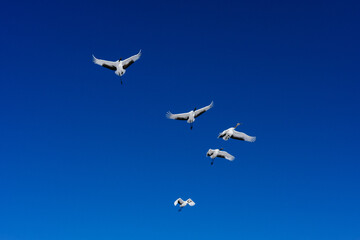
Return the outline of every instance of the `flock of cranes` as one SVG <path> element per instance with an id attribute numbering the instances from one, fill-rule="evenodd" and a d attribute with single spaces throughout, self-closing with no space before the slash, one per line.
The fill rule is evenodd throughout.
<path id="1" fill-rule="evenodd" d="M 119 76 L 122 84 L 122 77 L 125 73 L 127 68 L 140 58 L 142 53 L 141 54 L 141 50 L 136 54 L 124 60 L 120 59 L 116 61 L 110 61 L 98 59 L 93 55 L 93 59 L 94 63 L 109 69 L 115 71 L 115 74 Z M 213 107 L 213 100 L 209 105 L 199 109 L 194 108 L 194 109 L 188 112 L 184 113 L 174 114 L 169 111 L 166 115 L 167 119 L 182 120 L 188 121 L 186 122 L 190 124 L 190 129 L 192 130 L 195 119 Z M 235 127 L 232 127 L 225 130 L 218 135 L 218 138 L 221 138 L 227 142 L 230 138 L 250 142 L 255 142 L 256 137 L 248 135 L 242 132 L 239 132 L 235 130 L 242 123 L 237 123 Z M 212 159 L 211 165 L 214 165 L 214 158 L 223 158 L 232 161 L 236 158 L 221 148 L 219 149 L 209 149 L 206 155 Z M 190 198 L 185 201 L 179 198 L 174 202 L 174 206 L 179 205 L 180 206 L 179 211 L 187 205 L 194 206 L 195 202 Z"/>

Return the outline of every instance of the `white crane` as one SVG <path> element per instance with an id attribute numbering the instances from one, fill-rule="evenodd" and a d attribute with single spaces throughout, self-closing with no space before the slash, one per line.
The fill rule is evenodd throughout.
<path id="1" fill-rule="evenodd" d="M 230 161 L 232 161 L 236 158 L 234 156 L 225 151 L 220 151 L 224 149 L 222 148 L 220 149 L 209 149 L 207 153 L 207 156 L 211 156 L 210 157 L 212 160 L 211 165 L 213 165 L 214 161 L 215 157 L 224 158 Z"/>
<path id="2" fill-rule="evenodd" d="M 254 142 L 256 139 L 256 137 L 250 136 L 242 132 L 239 132 L 235 130 L 236 127 L 242 124 L 238 123 L 237 124 L 235 127 L 229 128 L 225 130 L 221 133 L 219 134 L 218 138 L 222 138 L 226 141 L 230 138 L 241 140 L 249 142 Z"/>
<path id="3" fill-rule="evenodd" d="M 171 119 L 180 120 L 187 120 L 188 123 L 191 124 L 190 129 L 194 128 L 193 127 L 193 123 L 198 116 L 199 116 L 213 107 L 213 100 L 210 105 L 207 106 L 197 110 L 194 107 L 194 110 L 190 111 L 191 112 L 176 114 L 172 114 L 170 111 L 166 114 L 167 118 Z"/>
<path id="4" fill-rule="evenodd" d="M 114 62 L 115 61 L 108 61 L 100 59 L 97 59 L 93 54 L 93 61 L 94 63 L 109 69 L 115 71 L 115 74 L 119 76 L 122 84 L 122 80 L 121 78 L 125 73 L 127 68 L 132 64 L 139 59 L 142 53 L 141 54 L 141 49 L 137 54 L 130 57 L 124 60 L 122 60 L 122 58 Z"/>
<path id="5" fill-rule="evenodd" d="M 180 206 L 179 212 L 180 211 L 181 211 L 183 207 L 185 207 L 187 205 L 194 206 L 195 204 L 195 202 L 191 199 L 190 198 L 185 201 L 180 198 L 179 198 L 174 202 L 174 206 L 176 206 L 178 203 Z"/>

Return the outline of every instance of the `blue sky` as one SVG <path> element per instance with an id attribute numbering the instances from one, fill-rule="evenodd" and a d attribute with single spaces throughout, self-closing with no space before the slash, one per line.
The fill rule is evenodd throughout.
<path id="1" fill-rule="evenodd" d="M 6 1 L 0 9 L 1 30 L 0 113 L 0 240 L 95 239 L 323 239 L 360 240 L 360 199 L 359 106 L 360 98 L 359 41 L 360 5 L 355 1 L 145 1 L 90 1 L 86 3 L 79 1 Z M 104 59 L 115 60 L 135 54 L 140 49 L 144 50 L 141 59 L 128 69 L 122 86 L 114 73 L 92 63 L 91 54 Z M 215 107 L 196 120 L 192 132 L 187 123 L 165 119 L 166 111 L 183 112 L 209 104 L 213 99 Z M 219 132 L 238 123 L 244 123 L 239 130 L 258 137 L 256 142 L 224 141 L 216 138 Z M 212 167 L 205 155 L 208 148 L 224 148 L 236 157 L 234 163 L 218 159 Z M 172 203 L 178 197 L 194 199 L 196 205 L 179 213 Z"/>

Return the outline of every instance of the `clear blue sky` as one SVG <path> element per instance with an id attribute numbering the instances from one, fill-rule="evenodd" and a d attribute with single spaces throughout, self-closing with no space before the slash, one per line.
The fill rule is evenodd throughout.
<path id="1" fill-rule="evenodd" d="M 360 155 L 359 151 L 360 55 L 360 4 L 354 1 L 88 1 L 6 1 L 1 4 L 0 15 L 1 24 L 0 53 L 0 240 L 197 239 L 360 240 Z M 124 86 L 114 73 L 92 63 L 92 54 L 104 59 L 115 60 L 135 54 L 140 49 L 144 50 L 141 59 L 130 67 L 124 77 Z M 209 104 L 213 99 L 215 107 L 197 119 L 191 132 L 187 123 L 165 119 L 166 111 L 183 112 Z M 238 129 L 258 137 L 255 143 L 218 140 L 217 133 L 239 122 L 245 123 Z M 213 167 L 205 156 L 208 149 L 222 147 L 237 157 L 234 161 L 217 160 Z M 172 203 L 178 197 L 194 199 L 196 205 L 179 213 Z"/>

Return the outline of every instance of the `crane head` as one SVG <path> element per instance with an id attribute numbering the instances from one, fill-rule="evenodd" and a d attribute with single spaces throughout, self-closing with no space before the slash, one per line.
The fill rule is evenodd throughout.
<path id="1" fill-rule="evenodd" d="M 240 124 L 241 126 L 241 123 L 237 123 L 235 127 L 235 128 L 239 126 Z"/>

